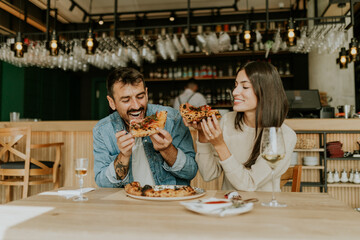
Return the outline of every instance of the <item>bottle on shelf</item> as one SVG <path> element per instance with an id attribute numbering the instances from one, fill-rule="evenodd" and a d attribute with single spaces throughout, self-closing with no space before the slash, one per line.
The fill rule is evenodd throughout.
<path id="1" fill-rule="evenodd" d="M 334 183 L 334 179 L 333 174 L 331 171 L 328 171 L 327 176 L 327 183 Z"/>
<path id="2" fill-rule="evenodd" d="M 182 78 L 187 78 L 188 76 L 188 71 L 186 66 L 183 67 Z"/>
<path id="3" fill-rule="evenodd" d="M 353 183 L 354 176 L 354 172 L 353 169 L 351 169 L 349 175 L 349 182 L 352 183 Z"/>
<path id="4" fill-rule="evenodd" d="M 342 171 L 340 180 L 343 184 L 344 183 L 348 182 L 348 178 L 347 173 L 344 168 L 343 171 Z"/>
<path id="5" fill-rule="evenodd" d="M 173 79 L 173 70 L 170 66 L 169 68 L 168 73 L 168 78 Z"/>
<path id="6" fill-rule="evenodd" d="M 168 72 L 167 68 L 164 68 L 163 71 L 162 78 L 166 79 L 167 77 L 168 79 L 168 74 L 167 70 Z"/>
<path id="7" fill-rule="evenodd" d="M 338 171 L 335 169 L 334 174 L 334 182 L 336 183 L 340 182 L 340 179 Z"/>
<path id="8" fill-rule="evenodd" d="M 193 71 L 192 67 L 189 67 L 188 70 L 188 77 L 191 78 L 193 77 Z"/>

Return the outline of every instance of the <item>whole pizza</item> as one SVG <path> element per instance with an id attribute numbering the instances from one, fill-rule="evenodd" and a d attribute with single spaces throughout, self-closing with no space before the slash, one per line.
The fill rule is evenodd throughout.
<path id="1" fill-rule="evenodd" d="M 196 194 L 196 192 L 192 187 L 188 186 L 183 186 L 175 187 L 174 189 L 170 189 L 154 190 L 152 186 L 148 185 L 143 186 L 142 188 L 139 182 L 134 182 L 127 184 L 125 187 L 125 191 L 129 194 L 136 196 L 157 197 L 161 198 L 178 197 L 182 197 L 194 195 Z"/>
<path id="2" fill-rule="evenodd" d="M 197 122 L 201 122 L 201 120 L 211 116 L 215 115 L 217 119 L 221 118 L 221 116 L 218 110 L 214 109 L 207 105 L 204 105 L 199 107 L 195 107 L 188 103 L 183 103 L 185 104 L 181 104 L 179 110 L 182 117 L 188 122 L 192 122 L 196 121 Z"/>
<path id="3" fill-rule="evenodd" d="M 158 128 L 164 129 L 167 117 L 167 112 L 165 111 L 159 111 L 161 112 L 156 112 L 155 114 L 148 116 L 142 119 L 135 119 L 130 121 L 130 133 L 135 137 L 142 137 L 149 136 L 151 135 L 159 132 Z"/>

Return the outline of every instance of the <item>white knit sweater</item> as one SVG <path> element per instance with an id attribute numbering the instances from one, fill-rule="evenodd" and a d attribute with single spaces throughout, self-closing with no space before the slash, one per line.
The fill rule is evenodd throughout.
<path id="1" fill-rule="evenodd" d="M 266 161 L 260 155 L 253 166 L 249 169 L 245 168 L 243 164 L 247 161 L 251 153 L 255 138 L 255 129 L 247 126 L 243 123 L 242 131 L 235 129 L 234 124 L 236 112 L 230 112 L 223 117 L 220 123 L 223 132 L 224 140 L 232 155 L 224 161 L 220 161 L 218 155 L 213 146 L 209 143 L 201 143 L 197 140 L 197 149 L 196 160 L 201 174 L 205 181 L 210 181 L 219 177 L 223 171 L 224 175 L 222 190 L 263 191 L 272 191 L 272 181 L 271 169 Z M 282 128 L 286 149 L 285 158 L 276 163 L 275 173 L 275 191 L 280 191 L 280 177 L 289 167 L 291 159 L 291 155 L 295 146 L 297 138 L 295 132 L 283 123 Z"/>

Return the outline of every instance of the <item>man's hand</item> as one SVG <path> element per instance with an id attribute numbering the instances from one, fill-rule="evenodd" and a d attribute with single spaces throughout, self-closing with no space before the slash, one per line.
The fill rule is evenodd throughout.
<path id="1" fill-rule="evenodd" d="M 118 180 L 121 180 L 125 178 L 128 172 L 129 167 L 129 163 L 130 157 L 132 153 L 132 148 L 135 144 L 135 140 L 133 136 L 125 131 L 121 131 L 114 134 L 117 139 L 117 144 L 120 151 L 120 153 L 114 162 L 114 167 L 117 177 Z"/>
<path id="2" fill-rule="evenodd" d="M 177 157 L 178 151 L 172 143 L 172 139 L 171 135 L 167 131 L 163 129 L 159 129 L 159 133 L 151 135 L 150 138 L 152 140 L 154 149 L 160 152 L 160 153 L 164 159 L 170 167 L 174 165 L 175 162 Z"/>
<path id="3" fill-rule="evenodd" d="M 172 138 L 171 136 L 166 130 L 158 128 L 159 132 L 150 136 L 151 141 L 152 140 L 154 148 L 157 151 L 162 151 L 166 149 L 171 145 L 172 145 Z"/>
<path id="4" fill-rule="evenodd" d="M 120 151 L 125 157 L 130 157 L 132 153 L 132 147 L 133 147 L 135 143 L 135 139 L 134 138 L 130 133 L 128 135 L 127 132 L 124 130 L 116 133 L 115 136 L 117 139 L 117 144 Z"/>

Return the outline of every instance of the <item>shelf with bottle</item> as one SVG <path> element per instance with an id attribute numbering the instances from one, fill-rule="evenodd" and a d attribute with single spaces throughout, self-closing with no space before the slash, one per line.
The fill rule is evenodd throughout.
<path id="1" fill-rule="evenodd" d="M 145 81 L 184 81 L 194 77 L 197 80 L 235 80 L 237 70 L 242 65 L 239 61 L 235 67 L 231 64 L 221 63 L 217 66 L 213 64 L 188 64 L 166 65 L 161 66 L 163 67 L 155 66 L 151 68 L 144 72 Z M 282 79 L 283 78 L 293 78 L 294 76 L 291 71 L 291 67 L 289 62 L 278 61 L 273 63 L 277 68 Z"/>
<path id="2" fill-rule="evenodd" d="M 236 50 L 234 51 L 227 51 L 219 53 L 215 53 L 207 55 L 206 53 L 202 52 L 195 52 L 179 54 L 178 57 L 179 59 L 190 58 L 205 58 L 203 57 L 212 58 L 221 57 L 240 56 L 259 56 L 264 55 L 265 57 L 266 51 L 264 50 L 260 50 L 256 51 L 250 50 Z M 286 51 L 279 51 L 275 53 L 271 51 L 270 50 L 269 55 L 269 56 L 276 55 L 283 55 L 292 54 L 292 52 Z"/>
<path id="3" fill-rule="evenodd" d="M 331 158 L 327 157 L 327 160 L 360 160 L 360 157 L 349 157 L 335 158 Z"/>
<path id="4" fill-rule="evenodd" d="M 324 148 L 316 148 L 312 149 L 295 149 L 292 151 L 297 152 L 324 152 Z"/>
<path id="5" fill-rule="evenodd" d="M 360 187 L 360 184 L 352 183 L 329 183 L 328 182 L 327 187 L 340 187 L 355 188 L 353 187 L 357 188 Z"/>
<path id="6" fill-rule="evenodd" d="M 214 108 L 232 108 L 231 94 L 231 90 L 229 86 L 224 85 L 216 88 L 212 88 L 209 84 L 205 84 L 204 86 L 200 86 L 200 90 L 199 92 L 203 94 L 206 100 L 207 104 Z M 180 95 L 182 91 L 181 88 L 172 86 L 160 86 L 162 82 L 158 83 L 153 83 L 158 85 L 149 88 L 149 103 L 159 104 L 163 105 L 172 106 L 176 97 Z M 156 89 L 154 92 L 150 89 Z"/>
<path id="7" fill-rule="evenodd" d="M 144 80 L 148 82 L 158 82 L 175 81 L 186 81 L 190 79 L 190 77 L 186 77 L 188 78 L 145 78 Z M 193 78 L 200 81 L 213 80 L 235 80 L 235 76 L 224 76 L 222 77 L 195 77 Z M 290 78 L 294 77 L 294 75 L 280 75 L 281 78 Z"/>
<path id="8" fill-rule="evenodd" d="M 324 168 L 324 166 L 320 165 L 313 166 L 309 166 L 303 165 L 302 168 L 304 170 L 323 170 Z"/>

